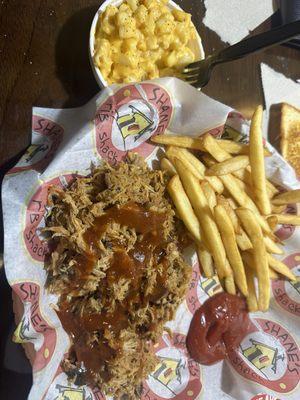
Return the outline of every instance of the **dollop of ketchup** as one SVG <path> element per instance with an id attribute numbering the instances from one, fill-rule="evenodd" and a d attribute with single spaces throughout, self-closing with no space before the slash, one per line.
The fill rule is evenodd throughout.
<path id="1" fill-rule="evenodd" d="M 232 351 L 237 348 L 249 329 L 250 321 L 248 316 L 247 307 L 245 300 L 235 295 L 228 294 L 223 292 L 215 295 L 210 298 L 197 310 L 192 319 L 186 341 L 187 347 L 190 354 L 193 359 L 198 362 L 205 365 L 211 365 L 223 359 Z"/>

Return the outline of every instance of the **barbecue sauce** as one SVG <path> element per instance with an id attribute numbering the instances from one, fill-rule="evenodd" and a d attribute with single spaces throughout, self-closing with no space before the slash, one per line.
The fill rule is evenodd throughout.
<path id="1" fill-rule="evenodd" d="M 120 207 L 114 206 L 106 211 L 104 215 L 96 218 L 93 225 L 85 232 L 83 237 L 87 245 L 88 250 L 85 254 L 79 255 L 75 258 L 76 264 L 74 278 L 69 286 L 73 289 L 81 286 L 87 279 L 101 253 L 99 242 L 109 223 L 114 222 L 135 230 L 139 237 L 133 249 L 127 252 L 120 243 L 114 242 L 109 244 L 114 252 L 110 265 L 106 272 L 106 277 L 101 282 L 101 293 L 99 293 L 99 302 L 103 307 L 99 313 L 72 312 L 70 303 L 68 303 L 65 296 L 61 299 L 59 315 L 64 328 L 70 335 L 73 343 L 72 350 L 78 362 L 84 364 L 86 371 L 86 380 L 92 382 L 94 373 L 100 374 L 103 380 L 109 379 L 107 363 L 114 358 L 120 349 L 120 341 L 116 341 L 119 345 L 112 349 L 103 335 L 107 330 L 117 339 L 122 329 L 126 329 L 129 325 L 129 309 L 135 305 L 145 304 L 149 301 L 156 302 L 167 293 L 166 282 L 168 263 L 166 259 L 164 250 L 167 244 L 163 236 L 163 225 L 166 218 L 165 214 L 149 211 L 135 203 L 130 203 Z M 117 282 L 123 277 L 131 283 L 125 299 L 117 304 L 112 313 L 108 309 L 110 298 L 110 287 Z M 151 259 L 156 265 L 160 264 L 161 271 L 157 274 L 156 284 L 153 292 L 145 296 L 141 289 L 145 271 Z M 98 340 L 90 342 L 91 334 L 96 334 Z"/>

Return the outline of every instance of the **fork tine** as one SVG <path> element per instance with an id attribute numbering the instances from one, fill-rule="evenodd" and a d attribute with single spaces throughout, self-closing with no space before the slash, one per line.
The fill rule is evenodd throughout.
<path id="1" fill-rule="evenodd" d="M 186 71 L 188 71 L 192 69 L 196 69 L 199 68 L 200 64 L 203 64 L 204 60 L 199 60 L 201 61 L 196 61 L 192 63 L 191 63 L 184 68 L 184 71 L 188 70 Z"/>
<path id="2" fill-rule="evenodd" d="M 185 82 L 192 84 L 192 85 L 198 82 L 198 77 L 184 77 Z"/>
<path id="3" fill-rule="evenodd" d="M 184 78 L 191 77 L 197 77 L 199 74 L 199 69 L 195 69 L 197 70 L 187 71 L 189 72 L 183 72 L 183 74 Z"/>
<path id="4" fill-rule="evenodd" d="M 189 65 L 187 66 L 183 69 L 183 73 L 187 73 L 198 70 L 200 68 L 196 67 L 192 67 L 191 69 Z"/>

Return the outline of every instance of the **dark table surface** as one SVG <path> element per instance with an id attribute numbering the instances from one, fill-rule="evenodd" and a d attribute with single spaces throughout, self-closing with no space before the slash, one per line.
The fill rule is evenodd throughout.
<path id="1" fill-rule="evenodd" d="M 99 90 L 89 65 L 88 48 L 89 27 L 100 2 L 92 0 L 1 0 L 0 5 L 0 166 L 2 175 L 8 167 L 14 163 L 29 144 L 31 132 L 31 106 L 60 107 L 72 107 L 82 105 Z M 279 46 L 230 64 L 218 66 L 213 73 L 212 79 L 203 91 L 214 98 L 240 110 L 246 117 L 250 117 L 255 106 L 264 101 L 260 80 L 259 64 L 263 62 L 287 76 L 295 79 L 299 78 L 300 62 L 300 54 L 298 50 L 283 46 Z M 18 348 L 10 345 L 10 337 L 13 330 L 13 318 L 10 298 L 11 294 L 2 269 L 0 273 L 0 300 L 2 313 L 1 324 L 1 365 L 0 398 L 9 398 L 13 400 L 26 399 L 31 382 L 27 361 Z M 203 25 L 202 20 L 205 11 L 202 0 L 179 0 L 179 5 L 192 14 L 194 22 L 202 38 L 206 55 L 225 46 L 218 36 Z M 267 21 L 254 32 L 256 33 L 269 29 L 271 21 Z M 3 250 L 3 244 L 0 225 L 0 254 Z M 21 368 L 12 368 L 15 362 Z"/>

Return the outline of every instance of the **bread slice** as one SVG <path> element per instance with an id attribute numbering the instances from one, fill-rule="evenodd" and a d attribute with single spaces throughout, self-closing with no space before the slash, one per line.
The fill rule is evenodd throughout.
<path id="1" fill-rule="evenodd" d="M 300 176 L 300 109 L 297 108 L 286 103 L 283 103 L 281 109 L 281 121 L 280 126 L 281 144 L 281 151 L 284 158 L 293 166 L 295 170 L 297 175 Z"/>

